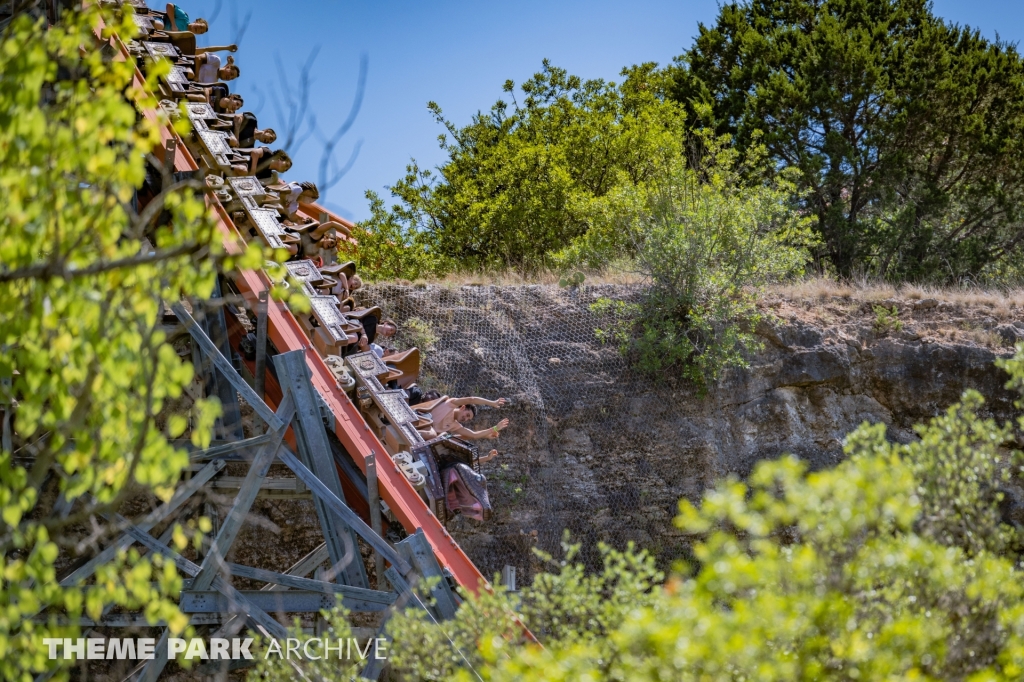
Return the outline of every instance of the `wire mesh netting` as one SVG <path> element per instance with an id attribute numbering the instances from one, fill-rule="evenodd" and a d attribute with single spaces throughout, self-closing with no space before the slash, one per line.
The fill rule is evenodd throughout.
<path id="1" fill-rule="evenodd" d="M 682 552 L 682 542 L 672 524 L 679 498 L 700 490 L 706 477 L 705 456 L 672 448 L 673 432 L 685 426 L 674 390 L 637 375 L 614 346 L 601 343 L 595 331 L 611 321 L 590 308 L 600 297 L 634 300 L 639 290 L 621 284 L 563 288 L 548 285 L 443 287 L 384 284 L 366 288 L 362 297 L 365 303 L 378 305 L 399 324 L 399 334 L 389 341 L 398 351 L 417 345 L 424 357 L 419 386 L 453 397 L 509 398 L 511 404 L 501 409 L 483 408 L 469 428 L 485 429 L 506 416 L 512 421 L 498 441 L 481 441 L 481 454 L 493 445 L 501 455 L 481 468 L 487 477 L 494 517 L 482 525 L 458 516 L 448 527 L 485 575 L 492 576 L 506 565 L 516 566 L 521 583 L 542 567 L 531 549 L 535 546 L 559 558 L 564 531 L 581 546 L 580 557 L 592 570 L 600 567 L 599 541 L 621 548 L 631 541 L 655 553 L 665 566 Z"/>

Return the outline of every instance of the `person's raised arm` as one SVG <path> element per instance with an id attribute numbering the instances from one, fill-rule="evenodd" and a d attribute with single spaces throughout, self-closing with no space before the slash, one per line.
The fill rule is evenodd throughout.
<path id="1" fill-rule="evenodd" d="M 509 424 L 509 420 L 505 418 L 490 428 L 479 431 L 474 431 L 465 427 L 460 425 L 451 429 L 451 432 L 469 440 L 497 439 L 500 435 L 500 431 L 506 428 Z"/>
<path id="2" fill-rule="evenodd" d="M 319 223 L 312 219 L 307 219 L 300 216 L 296 218 L 308 221 L 303 226 L 304 229 L 312 228 L 309 232 L 310 236 L 316 240 L 320 239 L 324 234 L 333 229 L 337 232 L 350 236 L 351 232 L 346 226 L 334 221 L 330 221 L 323 223 Z"/>
<path id="3" fill-rule="evenodd" d="M 177 27 L 175 17 L 175 5 L 172 3 L 167 3 L 166 8 L 166 13 L 168 21 L 172 30 L 176 31 L 183 30 L 187 30 L 187 27 Z"/>
<path id="4" fill-rule="evenodd" d="M 228 51 L 233 53 L 237 51 L 238 47 L 234 44 L 230 45 L 220 46 L 196 47 L 195 54 L 198 56 L 209 52 Z"/>
<path id="5" fill-rule="evenodd" d="M 495 408 L 499 408 L 505 405 L 507 401 L 504 397 L 493 401 L 478 397 L 450 398 L 451 405 L 458 407 L 473 405 L 487 406 Z"/>

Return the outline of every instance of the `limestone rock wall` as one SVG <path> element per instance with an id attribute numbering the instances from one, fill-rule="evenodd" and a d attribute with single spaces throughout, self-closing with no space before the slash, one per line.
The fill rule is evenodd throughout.
<path id="1" fill-rule="evenodd" d="M 551 286 L 461 287 L 385 285 L 367 290 L 365 299 L 381 305 L 402 326 L 396 346 L 419 345 L 425 354 L 423 384 L 447 394 L 510 398 L 511 405 L 500 411 L 483 409 L 473 426 L 483 429 L 506 415 L 512 424 L 495 445 L 502 456 L 484 466 L 496 515 L 484 525 L 458 517 L 449 529 L 487 575 L 510 563 L 519 569 L 521 582 L 539 567 L 531 546 L 559 555 L 564 530 L 583 545 L 582 558 L 596 566 L 598 541 L 621 547 L 631 541 L 654 552 L 666 566 L 688 550 L 672 523 L 680 497 L 695 501 L 719 476 L 747 474 L 758 460 L 792 453 L 821 468 L 840 460 L 844 435 L 864 422 L 885 422 L 892 440 L 913 439 L 912 426 L 952 404 L 965 389 L 977 389 L 986 397 L 989 413 L 1004 420 L 1013 416 L 1014 395 L 1002 388 L 1007 376 L 992 363 L 1009 349 L 967 342 L 947 342 L 935 336 L 935 310 L 907 303 L 900 311 L 907 324 L 899 333 L 879 334 L 872 325 L 870 309 L 855 302 L 833 302 L 843 314 L 828 326 L 803 319 L 808 306 L 779 300 L 765 305 L 774 318 L 758 327 L 764 348 L 750 358 L 748 369 L 731 371 L 702 399 L 688 385 L 637 377 L 613 346 L 601 344 L 595 332 L 609 323 L 589 308 L 600 297 L 634 298 L 637 290 L 619 286 L 593 286 L 570 290 Z"/>

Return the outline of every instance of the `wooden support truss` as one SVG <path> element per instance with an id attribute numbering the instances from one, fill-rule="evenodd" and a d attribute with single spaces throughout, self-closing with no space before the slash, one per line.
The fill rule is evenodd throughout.
<path id="1" fill-rule="evenodd" d="M 211 637 L 234 633 L 245 627 L 268 637 L 285 638 L 289 634 L 282 622 L 284 614 L 315 613 L 339 604 L 354 612 L 384 612 L 385 618 L 399 608 L 420 607 L 430 619 L 452 618 L 459 601 L 421 530 L 393 546 L 346 504 L 317 394 L 301 350 L 280 354 L 271 358 L 284 395 L 274 411 L 241 376 L 186 308 L 178 304 L 171 307 L 221 381 L 244 399 L 265 424 L 265 433 L 247 439 L 230 429 L 240 440 L 223 442 L 191 455 L 194 471 L 167 503 L 133 522 L 116 513 L 107 518 L 124 532 L 95 556 L 59 580 L 66 587 L 87 581 L 99 566 L 134 544 L 166 558 L 186 577 L 178 607 L 190 616 L 192 624 Z M 293 566 L 280 570 L 242 565 L 225 560 L 265 482 L 269 468 L 276 462 L 285 464 L 314 501 L 325 542 Z M 199 493 L 220 486 L 226 462 L 247 462 L 247 476 L 230 478 L 230 487 L 238 488 L 229 512 L 219 522 L 214 537 L 197 564 L 168 546 L 175 523 L 170 523 L 158 538 L 151 532 L 201 507 Z M 164 623 L 147 623 L 142 614 L 109 614 L 96 619 L 80 619 L 83 626 L 111 628 L 163 627 L 154 659 L 143 662 L 129 678 L 138 682 L 156 681 L 167 666 L 166 645 L 170 633 Z M 383 572 L 389 589 L 371 589 L 358 543 L 366 543 L 388 568 Z M 261 590 L 240 590 L 231 583 L 236 578 L 266 583 Z M 381 665 L 370 663 L 362 675 L 376 680 Z M 425 578 L 430 588 L 422 595 L 416 593 L 415 585 Z M 283 444 L 288 433 L 293 434 L 296 453 Z M 330 580 L 306 577 L 315 571 Z M 316 568 L 326 564 L 329 568 L 321 574 Z"/>

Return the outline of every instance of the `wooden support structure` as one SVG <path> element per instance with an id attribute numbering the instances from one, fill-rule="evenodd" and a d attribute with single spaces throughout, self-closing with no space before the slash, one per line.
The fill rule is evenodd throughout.
<path id="1" fill-rule="evenodd" d="M 295 410 L 289 395 L 286 395 L 278 409 L 277 415 L 282 422 L 282 426 L 273 431 L 273 436 L 267 444 L 263 445 L 252 463 L 248 474 L 227 517 L 224 521 L 214 541 L 208 556 L 194 582 L 193 587 L 198 590 L 208 589 L 221 570 L 221 564 L 242 526 L 259 489 L 259 486 L 273 462 L 286 431 L 287 423 L 284 418 L 290 419 Z"/>
<path id="2" fill-rule="evenodd" d="M 376 453 L 372 453 L 367 460 L 367 467 L 366 474 L 368 503 L 371 522 L 371 529 L 378 535 L 382 535 L 382 525 L 376 466 Z M 384 580 L 384 567 L 383 558 L 375 549 L 373 553 L 375 568 L 375 572 L 379 590 Z"/>
<path id="3" fill-rule="evenodd" d="M 174 303 L 172 309 L 194 339 L 213 362 L 217 369 L 221 371 L 226 379 L 264 421 L 274 432 L 284 425 L 283 423 L 240 375 L 231 363 L 223 355 L 184 307 L 179 303 Z"/>
<path id="4" fill-rule="evenodd" d="M 209 480 L 226 466 L 223 461 L 216 461 L 211 463 L 178 489 L 169 501 L 145 517 L 137 526 L 144 532 L 148 532 L 171 515 Z M 126 532 L 117 540 L 91 560 L 60 580 L 60 586 L 65 587 L 79 583 L 92 575 L 97 567 L 112 560 L 118 551 L 126 549 L 134 542 L 130 535 Z"/>
<path id="5" fill-rule="evenodd" d="M 340 481 L 331 453 L 319 407 L 302 352 L 292 352 L 275 356 L 275 365 L 281 385 L 296 402 L 296 418 L 293 427 L 300 460 L 337 499 L 344 502 Z M 314 495 L 314 502 L 330 555 L 332 565 L 338 569 L 338 582 L 359 587 L 369 587 L 356 535 L 345 519 L 330 510 L 321 495 Z"/>
<path id="6" fill-rule="evenodd" d="M 260 292 L 257 307 L 257 332 L 254 380 L 254 389 L 256 394 L 261 400 L 265 399 L 266 360 L 267 354 L 267 324 L 268 300 L 269 292 L 265 290 Z"/>

